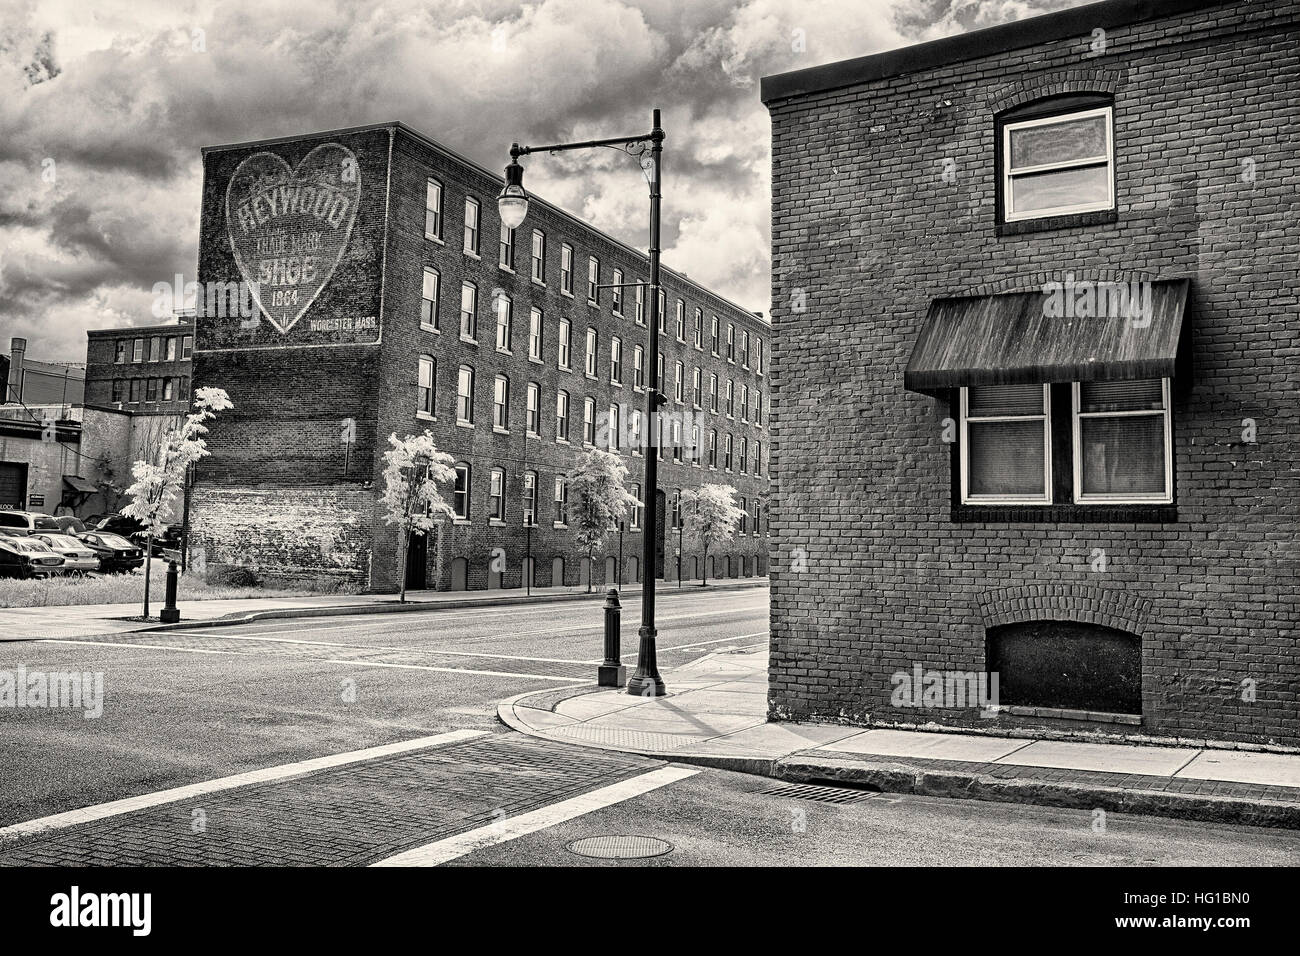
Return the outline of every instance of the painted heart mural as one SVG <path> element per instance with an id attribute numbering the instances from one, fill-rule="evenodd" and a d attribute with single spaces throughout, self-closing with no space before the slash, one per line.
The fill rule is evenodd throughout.
<path id="1" fill-rule="evenodd" d="M 283 335 L 303 317 L 333 274 L 347 246 L 356 218 L 361 188 L 359 167 L 354 153 L 339 143 L 318 145 L 292 169 L 280 156 L 263 151 L 245 158 L 232 175 L 226 191 L 227 230 L 238 268 L 251 289 L 264 317 Z"/>

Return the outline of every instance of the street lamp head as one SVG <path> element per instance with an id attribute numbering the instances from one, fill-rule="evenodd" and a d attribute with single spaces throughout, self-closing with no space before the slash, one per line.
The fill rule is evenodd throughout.
<path id="1" fill-rule="evenodd" d="M 516 157 L 512 157 L 512 161 L 505 169 L 506 183 L 497 200 L 498 208 L 502 222 L 509 229 L 516 229 L 522 224 L 527 215 L 529 203 L 528 197 L 522 186 L 523 168 L 518 162 Z"/>

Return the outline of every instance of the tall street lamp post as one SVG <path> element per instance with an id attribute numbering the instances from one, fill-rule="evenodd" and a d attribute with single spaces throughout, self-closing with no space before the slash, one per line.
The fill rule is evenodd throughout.
<path id="1" fill-rule="evenodd" d="M 665 402 L 657 363 L 660 316 L 660 225 L 662 144 L 665 135 L 660 123 L 660 110 L 654 109 L 652 117 L 652 130 L 646 134 L 539 147 L 522 147 L 516 142 L 510 148 L 511 162 L 505 169 L 506 183 L 498 198 L 498 207 L 503 224 L 509 229 L 518 229 L 527 215 L 529 199 L 522 186 L 523 168 L 518 162 L 519 156 L 602 147 L 615 148 L 641 158 L 650 186 L 649 296 L 651 304 L 647 355 L 651 370 L 649 387 L 646 391 L 646 415 L 648 430 L 648 445 L 643 456 L 645 495 L 646 502 L 656 502 L 659 431 L 655 426 L 659 407 Z M 655 613 L 656 548 L 658 517 L 655 507 L 646 506 L 642 561 L 643 573 L 642 606 L 637 669 L 627 683 L 627 693 L 638 696 L 663 696 L 667 690 L 657 667 Z M 601 289 L 615 287 L 600 284 Z"/>

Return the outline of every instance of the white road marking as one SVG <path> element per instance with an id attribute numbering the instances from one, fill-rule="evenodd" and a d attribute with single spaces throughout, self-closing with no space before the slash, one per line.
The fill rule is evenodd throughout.
<path id="1" fill-rule="evenodd" d="M 509 660 L 581 665 L 602 662 L 570 659 L 560 659 L 474 652 L 434 650 L 423 647 L 406 647 L 363 644 L 351 644 L 343 642 L 312 641 L 299 639 L 270 637 L 259 635 L 237 634 L 208 634 L 201 632 L 172 631 L 167 634 L 198 638 L 210 638 L 316 646 L 342 647 L 367 650 L 383 650 L 426 653 L 433 655 L 463 656 Z"/>
<path id="2" fill-rule="evenodd" d="M 0 840 L 81 824 L 113 816 L 250 785 L 281 780 L 349 764 L 475 738 L 488 735 L 488 731 L 456 730 L 443 733 L 360 750 L 346 752 L 275 766 L 56 814 L 0 828 Z"/>
<path id="3" fill-rule="evenodd" d="M 697 647 L 715 644 L 744 640 L 756 637 L 768 637 L 768 631 L 755 633 L 686 644 L 664 645 L 658 649 L 665 651 Z M 624 657 L 636 657 L 636 652 L 622 655 Z"/>
<path id="4" fill-rule="evenodd" d="M 484 848 L 509 841 L 644 794 L 702 772 L 699 768 L 670 765 L 600 789 L 423 846 L 412 849 L 372 864 L 377 867 L 395 867 L 436 866 Z"/>

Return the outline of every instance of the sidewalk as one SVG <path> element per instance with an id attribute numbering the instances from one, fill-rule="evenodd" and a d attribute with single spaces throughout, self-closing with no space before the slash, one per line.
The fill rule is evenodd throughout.
<path id="1" fill-rule="evenodd" d="M 92 635 L 224 626 L 268 619 L 344 615 L 367 613 L 394 613 L 588 600 L 603 601 L 607 590 L 602 584 L 588 593 L 584 587 L 534 588 L 531 597 L 520 589 L 441 592 L 433 591 L 408 592 L 406 604 L 401 604 L 394 594 L 304 595 L 296 597 L 180 601 L 181 622 L 171 625 L 127 620 L 140 614 L 141 603 L 53 606 L 0 609 L 0 642 L 48 638 L 66 639 Z M 674 592 L 695 593 L 768 587 L 766 576 L 710 582 L 706 589 L 687 580 L 679 590 L 674 582 L 658 582 L 657 593 Z M 624 607 L 642 591 L 639 584 L 626 584 L 619 592 Z M 151 602 L 151 612 L 156 615 L 163 606 L 161 601 Z"/>
<path id="2" fill-rule="evenodd" d="M 1080 742 L 1057 739 L 861 728 L 825 724 L 767 723 L 767 649 L 717 652 L 663 676 L 670 694 L 659 699 L 630 696 L 624 690 L 591 687 L 529 692 L 500 703 L 497 715 L 511 728 L 545 739 L 804 782 L 847 785 L 879 791 L 1019 803 L 1300 829 L 1300 754 L 1244 750 Z"/>

